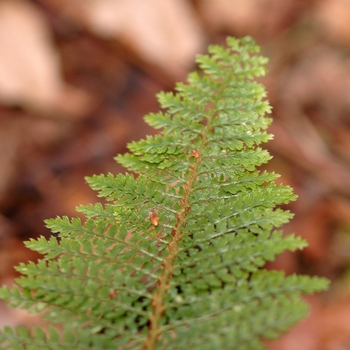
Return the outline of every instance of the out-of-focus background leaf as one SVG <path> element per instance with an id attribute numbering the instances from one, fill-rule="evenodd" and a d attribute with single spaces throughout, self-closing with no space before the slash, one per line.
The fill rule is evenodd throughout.
<path id="1" fill-rule="evenodd" d="M 268 97 L 272 105 L 274 122 L 270 130 L 276 138 L 267 145 L 274 158 L 267 168 L 283 175 L 279 181 L 294 187 L 300 199 L 288 207 L 297 215 L 284 231 L 293 231 L 307 239 L 311 245 L 302 252 L 282 255 L 269 267 L 293 272 L 324 276 L 331 278 L 332 286 L 329 292 L 307 298 L 311 308 L 311 315 L 280 340 L 266 344 L 270 350 L 343 350 L 350 348 L 350 53 L 350 0 L 141 0 L 0 0 L 0 282 L 10 284 L 16 276 L 13 266 L 22 261 L 38 259 L 35 254 L 23 248 L 22 240 L 41 235 L 50 236 L 42 220 L 59 215 L 76 216 L 75 206 L 95 202 L 97 198 L 84 182 L 84 176 L 101 173 L 124 171 L 113 161 L 113 156 L 126 150 L 126 143 L 154 132 L 141 119 L 146 113 L 158 110 L 155 94 L 161 90 L 171 90 L 175 82 L 184 80 L 188 72 L 195 69 L 194 60 L 196 54 L 205 52 L 208 43 L 223 43 L 227 35 L 239 36 L 252 35 L 262 47 L 264 55 L 270 58 L 269 75 L 260 81 L 268 88 Z M 0 303 L 0 325 L 32 322 L 24 312 L 9 310 Z"/>

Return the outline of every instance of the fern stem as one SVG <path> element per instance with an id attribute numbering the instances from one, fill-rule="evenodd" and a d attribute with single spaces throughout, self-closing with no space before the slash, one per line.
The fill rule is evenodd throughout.
<path id="1" fill-rule="evenodd" d="M 173 240 L 168 245 L 169 253 L 163 263 L 163 271 L 158 280 L 158 292 L 153 293 L 152 304 L 153 311 L 150 317 L 149 333 L 144 345 L 144 350 L 155 350 L 159 335 L 162 333 L 160 325 L 160 321 L 166 309 L 165 301 L 165 297 L 170 285 L 169 282 L 172 277 L 174 262 L 178 254 L 179 250 L 178 246 L 182 239 L 183 233 L 183 228 L 185 227 L 187 220 L 187 216 L 191 209 L 190 197 L 192 192 L 194 183 L 198 175 L 198 167 L 201 162 L 201 157 L 198 155 L 195 162 L 190 168 L 190 176 L 183 186 L 184 190 L 184 196 L 180 199 L 181 209 L 177 215 L 176 213 L 176 222 L 172 231 Z M 193 156 L 192 153 L 189 158 Z"/>

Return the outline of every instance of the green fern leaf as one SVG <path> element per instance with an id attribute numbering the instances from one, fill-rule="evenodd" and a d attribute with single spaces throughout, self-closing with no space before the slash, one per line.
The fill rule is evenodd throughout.
<path id="1" fill-rule="evenodd" d="M 20 326 L 14 330 L 7 327 L 0 334 L 1 348 L 13 349 L 263 349 L 262 339 L 274 339 L 307 314 L 307 306 L 301 298 L 301 293 L 313 293 L 326 289 L 328 284 L 325 279 L 294 275 L 285 277 L 283 273 L 264 269 L 265 264 L 287 249 L 293 251 L 306 247 L 306 241 L 292 235 L 283 235 L 279 228 L 293 216 L 279 206 L 297 198 L 291 188 L 274 184 L 278 175 L 258 170 L 272 158 L 260 145 L 273 137 L 266 131 L 272 120 L 265 115 L 270 112 L 264 87 L 253 80 L 265 74 L 266 58 L 258 56 L 259 48 L 251 38 L 240 39 L 228 38 L 227 47 L 211 46 L 208 55 L 198 55 L 197 62 L 203 73 L 190 73 L 187 83 L 177 84 L 175 93 L 159 93 L 158 98 L 164 112 L 148 114 L 145 119 L 153 127 L 162 129 L 160 134 L 129 144 L 130 153 L 116 157 L 117 161 L 139 175 L 96 175 L 87 179 L 89 185 L 109 202 L 105 205 L 100 204 L 81 206 L 77 209 L 86 216 L 86 221 L 64 217 L 47 220 L 47 225 L 58 237 L 31 239 L 26 246 L 45 255 L 36 263 L 21 264 L 16 268 L 22 275 L 13 288 L 1 287 L 0 297 L 10 302 L 11 306 L 24 308 L 33 313 L 41 313 L 51 325 L 44 331 L 36 326 L 30 330 Z"/>

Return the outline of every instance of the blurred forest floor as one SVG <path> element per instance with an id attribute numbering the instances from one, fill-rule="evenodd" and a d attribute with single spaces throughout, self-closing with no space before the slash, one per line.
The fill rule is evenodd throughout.
<path id="1" fill-rule="evenodd" d="M 262 46 L 264 55 L 270 58 L 269 75 L 261 80 L 268 89 L 268 97 L 272 105 L 274 122 L 270 129 L 276 138 L 267 145 L 274 157 L 267 168 L 282 175 L 280 181 L 293 186 L 300 199 L 289 206 L 296 216 L 284 231 L 295 232 L 309 241 L 310 246 L 302 252 L 281 255 L 270 267 L 292 272 L 329 277 L 332 282 L 331 289 L 326 293 L 306 298 L 311 308 L 311 315 L 280 340 L 268 343 L 269 350 L 350 350 L 350 0 L 166 0 L 0 0 L 0 283 L 10 283 L 17 275 L 12 266 L 38 257 L 24 248 L 22 241 L 39 235 L 50 236 L 42 220 L 59 215 L 77 216 L 76 205 L 96 202 L 96 195 L 85 183 L 84 177 L 93 174 L 124 171 L 113 161 L 113 156 L 126 151 L 126 143 L 154 132 L 143 122 L 143 115 L 158 110 L 155 94 L 161 90 L 171 90 L 175 82 L 184 80 L 188 72 L 194 69 L 195 54 L 205 52 L 209 43 L 223 43 L 227 35 L 239 36 L 250 35 Z M 0 325 L 31 322 L 26 314 L 17 310 L 9 310 L 1 303 Z"/>

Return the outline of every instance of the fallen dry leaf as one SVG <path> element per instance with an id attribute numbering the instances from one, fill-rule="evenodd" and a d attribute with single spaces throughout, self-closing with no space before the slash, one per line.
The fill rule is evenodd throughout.
<path id="1" fill-rule="evenodd" d="M 44 17 L 36 7 L 25 1 L 15 0 L 2 0 L 0 4 L 0 102 L 6 105 L 19 105 L 40 111 L 65 113 L 78 115 L 86 110 L 89 100 L 87 94 L 66 85 L 62 79 L 60 61 L 52 39 L 50 35 L 50 29 Z"/>
<path id="2" fill-rule="evenodd" d="M 198 6 L 203 17 L 212 29 L 217 30 L 227 30 L 234 33 L 237 36 L 250 35 L 257 39 L 265 39 L 275 35 L 282 29 L 287 26 L 297 18 L 299 13 L 308 5 L 308 1 L 301 1 L 287 0 L 283 1 L 275 0 L 267 0 L 263 1 L 249 0 L 242 1 L 238 0 L 203 0 L 198 2 Z"/>
<path id="3" fill-rule="evenodd" d="M 315 18 L 320 22 L 323 27 L 323 30 L 330 39 L 348 47 L 350 46 L 350 23 L 349 19 L 350 3 L 348 0 L 323 0 L 318 2 L 315 12 Z"/>
<path id="4" fill-rule="evenodd" d="M 97 35 L 108 38 L 115 38 L 134 49 L 144 59 L 168 71 L 172 74 L 182 74 L 192 66 L 195 55 L 204 49 L 204 37 L 196 16 L 189 3 L 183 0 L 170 0 L 166 1 L 158 0 L 100 0 L 98 1 L 83 1 L 79 6 L 84 9 L 84 21 Z"/>

